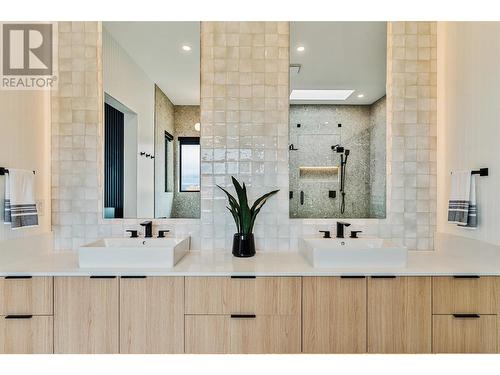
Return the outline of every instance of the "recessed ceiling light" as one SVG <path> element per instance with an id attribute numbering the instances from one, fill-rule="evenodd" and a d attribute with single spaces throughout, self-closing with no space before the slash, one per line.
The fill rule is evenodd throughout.
<path id="1" fill-rule="evenodd" d="M 301 52 L 305 51 L 305 47 L 303 46 L 299 46 L 295 49 L 299 52 Z"/>
<path id="2" fill-rule="evenodd" d="M 320 101 L 339 101 L 346 100 L 355 90 L 292 90 L 290 96 L 290 100 L 297 100 Z"/>
<path id="3" fill-rule="evenodd" d="M 358 94 L 357 97 L 359 98 L 363 98 L 364 96 L 364 94 Z"/>
<path id="4" fill-rule="evenodd" d="M 195 130 L 199 132 L 201 128 L 201 127 L 200 123 L 195 123 L 194 126 Z"/>
<path id="5" fill-rule="evenodd" d="M 191 51 L 191 47 L 188 45 L 183 45 L 182 48 L 183 51 Z"/>

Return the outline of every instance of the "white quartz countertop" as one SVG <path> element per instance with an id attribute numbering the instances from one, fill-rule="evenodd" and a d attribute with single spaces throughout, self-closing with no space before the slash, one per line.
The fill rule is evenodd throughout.
<path id="1" fill-rule="evenodd" d="M 92 269 L 78 267 L 77 252 L 53 252 L 50 236 L 40 236 L 36 238 L 6 241 L 0 244 L 0 276 L 30 275 L 35 276 L 75 276 L 108 275 L 125 276 L 130 275 L 153 276 L 219 276 L 242 275 L 269 276 L 306 276 L 373 275 L 417 275 L 421 276 L 469 274 L 478 275 L 500 275 L 500 247 L 461 237 L 439 234 L 436 239 L 436 251 L 409 251 L 407 267 L 375 268 L 314 268 L 299 252 L 259 252 L 253 258 L 236 258 L 232 256 L 230 250 L 209 252 L 192 251 L 187 255 L 173 268 L 124 269 L 120 268 Z"/>

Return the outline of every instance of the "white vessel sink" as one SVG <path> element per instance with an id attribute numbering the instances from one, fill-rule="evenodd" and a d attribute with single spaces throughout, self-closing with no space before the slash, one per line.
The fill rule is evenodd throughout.
<path id="1" fill-rule="evenodd" d="M 79 268 L 171 268 L 183 258 L 189 250 L 190 244 L 190 237 L 181 239 L 167 238 L 113 238 L 101 239 L 78 248 Z"/>
<path id="2" fill-rule="evenodd" d="M 397 246 L 387 240 L 377 238 L 337 239 L 312 238 L 310 239 L 301 239 L 300 244 L 300 250 L 311 264 L 315 267 L 322 268 L 351 267 L 405 267 L 407 262 L 407 249 L 403 246 Z"/>

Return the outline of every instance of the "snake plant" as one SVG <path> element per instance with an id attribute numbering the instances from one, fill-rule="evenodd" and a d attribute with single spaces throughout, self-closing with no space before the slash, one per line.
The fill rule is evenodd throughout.
<path id="1" fill-rule="evenodd" d="M 229 202 L 229 206 L 226 207 L 231 213 L 235 222 L 238 234 L 252 234 L 255 220 L 262 207 L 270 197 L 278 192 L 280 190 L 275 190 L 263 195 L 254 202 L 251 208 L 249 207 L 246 188 L 245 184 L 241 185 L 233 176 L 232 181 L 237 194 L 237 199 L 225 189 L 218 185 L 217 186 L 227 195 Z"/>

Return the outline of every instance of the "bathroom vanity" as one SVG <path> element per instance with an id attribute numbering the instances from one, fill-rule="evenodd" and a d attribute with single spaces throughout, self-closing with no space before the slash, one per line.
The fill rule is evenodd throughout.
<path id="1" fill-rule="evenodd" d="M 2 251 L 0 265 L 0 352 L 5 353 L 497 353 L 500 347 L 498 330 L 500 311 L 500 258 L 491 246 L 464 247 L 468 241 L 448 239 L 439 241 L 439 250 L 434 252 L 409 251 L 406 267 L 370 267 L 314 268 L 301 253 L 262 252 L 250 259 L 235 259 L 227 252 L 190 252 L 173 268 L 79 268 L 77 254 L 70 252 L 38 252 L 38 257 L 15 251 Z"/>
<path id="2" fill-rule="evenodd" d="M 1 307 L 0 334 L 0 352 L 6 353 L 325 353 L 496 353 L 498 349 L 497 317 L 500 312 L 497 295 L 500 288 L 500 277 L 458 276 L 347 276 L 265 277 L 243 276 L 224 277 L 138 276 L 85 276 L 57 277 L 5 277 L 0 280 Z"/>

